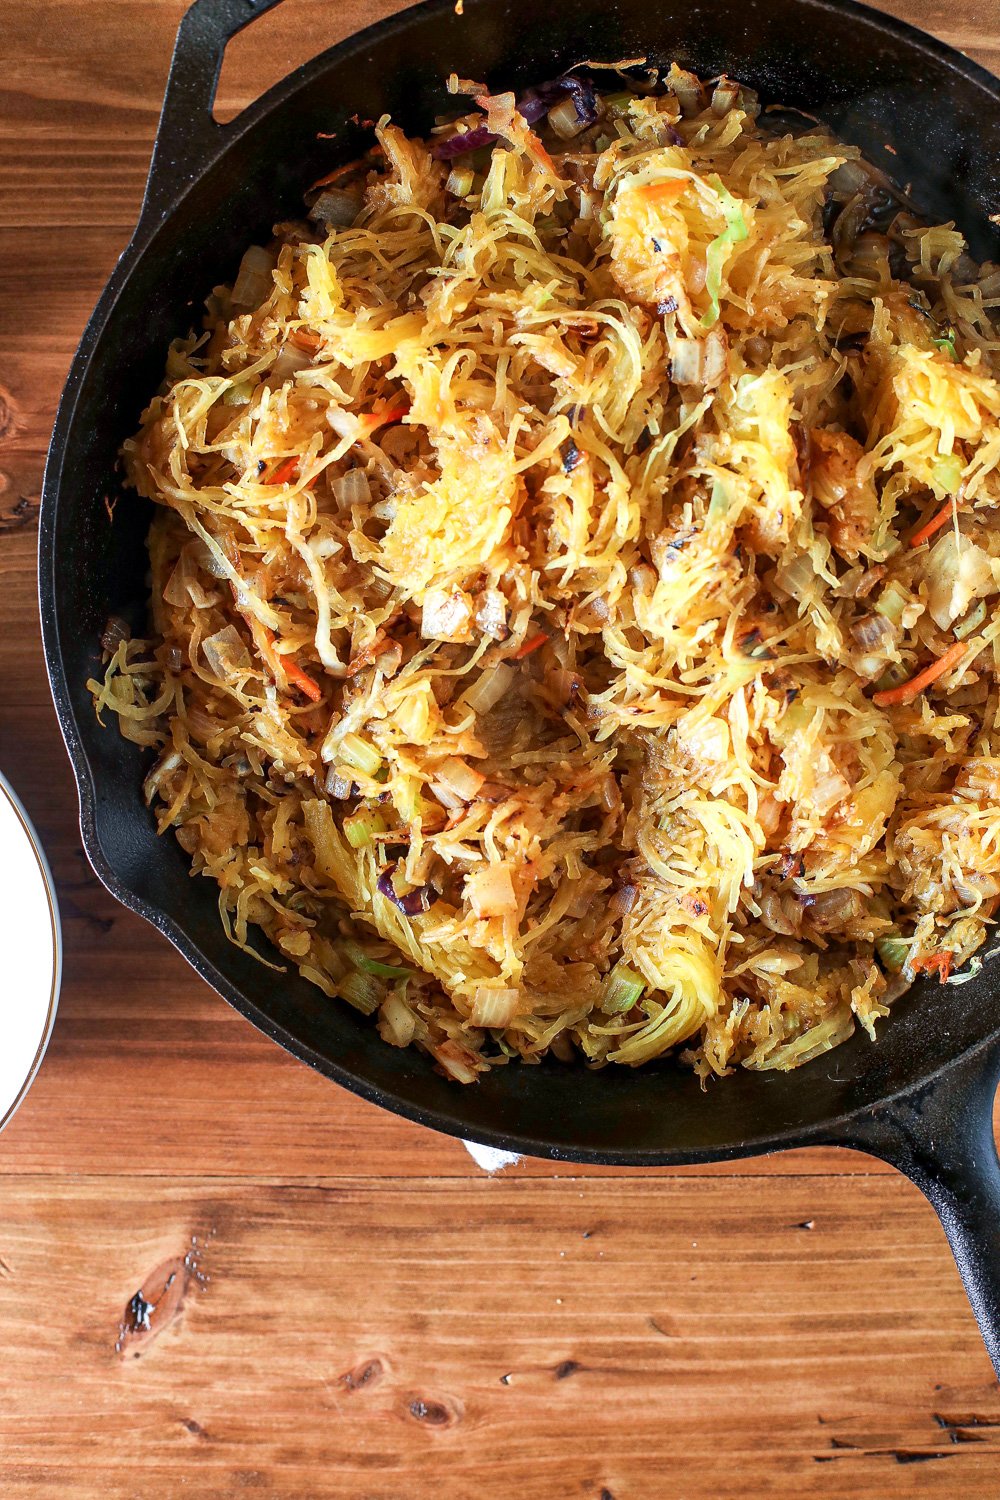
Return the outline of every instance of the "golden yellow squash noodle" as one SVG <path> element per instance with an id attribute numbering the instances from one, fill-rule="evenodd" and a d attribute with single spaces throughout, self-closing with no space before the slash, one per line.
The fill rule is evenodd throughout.
<path id="1" fill-rule="evenodd" d="M 451 80 L 477 107 L 418 141 L 382 119 L 371 152 L 310 191 L 308 219 L 278 224 L 272 242 L 247 250 L 234 286 L 214 289 L 202 330 L 171 347 L 165 381 L 124 452 L 130 484 L 153 501 L 151 617 L 143 639 L 111 631 L 106 679 L 91 688 L 128 736 L 156 752 L 145 786 L 161 832 L 173 828 L 197 872 L 216 880 L 226 932 L 283 974 L 292 969 L 374 1019 L 387 1043 L 420 1045 L 460 1082 L 515 1057 L 640 1065 L 681 1044 L 700 1073 L 795 1067 L 875 1022 L 919 972 L 945 980 L 983 944 L 1000 892 L 1000 532 L 1000 388 L 996 376 L 1000 270 L 972 263 L 954 226 L 926 227 L 894 186 L 820 125 L 789 126 L 728 78 L 706 87 L 677 67 L 602 96 L 575 74 L 515 98 Z"/>

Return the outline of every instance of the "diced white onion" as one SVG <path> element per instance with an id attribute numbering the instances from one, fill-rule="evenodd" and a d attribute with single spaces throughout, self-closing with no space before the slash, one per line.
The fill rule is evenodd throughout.
<path id="1" fill-rule="evenodd" d="M 416 1027 L 416 1018 L 397 991 L 393 990 L 387 996 L 381 1005 L 380 1020 L 380 1032 L 384 1040 L 398 1047 L 405 1047 L 412 1041 Z"/>
<path id="2" fill-rule="evenodd" d="M 895 640 L 897 632 L 892 622 L 882 614 L 874 613 L 862 617 L 850 627 L 850 634 L 863 650 L 874 652 Z"/>
<path id="3" fill-rule="evenodd" d="M 713 389 L 721 383 L 728 371 L 728 348 L 726 336 L 721 329 L 714 329 L 707 337 L 704 343 L 704 360 L 703 373 L 704 383 L 707 389 Z"/>
<path id="4" fill-rule="evenodd" d="M 801 552 L 790 563 L 781 565 L 776 571 L 775 582 L 780 589 L 799 602 L 806 600 L 812 592 L 816 577 L 811 556 L 808 552 Z"/>
<path id="5" fill-rule="evenodd" d="M 360 198 L 355 194 L 335 188 L 326 188 L 317 198 L 309 210 L 309 217 L 331 228 L 348 227 L 354 224 L 360 210 Z"/>
<path id="6" fill-rule="evenodd" d="M 507 606 L 505 597 L 499 589 L 487 588 L 477 597 L 475 618 L 477 626 L 482 633 L 494 639 L 505 639 L 507 632 Z"/>
<path id="7" fill-rule="evenodd" d="M 671 352 L 671 373 L 673 381 L 680 385 L 700 385 L 704 383 L 705 373 L 705 346 L 702 340 L 684 339 L 675 339 Z"/>
<path id="8" fill-rule="evenodd" d="M 324 785 L 328 795 L 338 800 L 345 800 L 351 795 L 353 784 L 351 780 L 343 775 L 341 770 L 332 764 L 328 770 Z"/>
<path id="9" fill-rule="evenodd" d="M 472 614 L 471 602 L 466 594 L 457 589 L 447 590 L 430 590 L 424 598 L 422 616 L 421 633 L 424 638 L 446 641 L 460 641 L 466 639 Z"/>
<path id="10" fill-rule="evenodd" d="M 175 607 L 184 608 L 189 602 L 188 584 L 191 574 L 189 559 L 190 555 L 188 548 L 183 548 L 164 588 L 162 596 L 165 602 Z"/>
<path id="11" fill-rule="evenodd" d="M 701 83 L 696 75 L 673 64 L 668 75 L 667 84 L 679 102 L 684 116 L 695 114 L 702 109 L 704 102 L 704 95 Z"/>
<path id="12" fill-rule="evenodd" d="M 489 712 L 506 694 L 516 675 L 514 668 L 505 663 L 500 663 L 493 667 L 485 669 L 464 695 L 464 701 L 477 715 Z"/>
<path id="13" fill-rule="evenodd" d="M 222 579 L 228 575 L 215 553 L 207 545 L 199 539 L 187 545 L 192 548 L 193 558 L 196 567 L 213 577 Z"/>
<path id="14" fill-rule="evenodd" d="M 233 289 L 231 298 L 233 305 L 246 309 L 254 309 L 269 295 L 272 288 L 275 259 L 272 253 L 261 246 L 251 245 L 244 253 Z"/>
<path id="15" fill-rule="evenodd" d="M 944 630 L 963 614 L 974 599 L 984 598 L 997 592 L 990 555 L 965 536 L 959 544 L 953 532 L 949 532 L 933 548 L 927 560 L 925 574 L 928 584 L 928 609 L 936 624 Z"/>
<path id="16" fill-rule="evenodd" d="M 438 785 L 442 785 L 464 802 L 473 801 L 484 783 L 485 778 L 465 761 L 458 757 L 448 757 L 437 770 L 435 780 Z"/>
<path id="17" fill-rule="evenodd" d="M 814 780 L 810 799 L 814 810 L 820 817 L 824 817 L 835 806 L 849 796 L 851 788 L 846 779 L 830 763 L 822 767 Z M 830 757 L 824 757 L 828 762 Z"/>
<path id="18" fill-rule="evenodd" d="M 219 681 L 225 683 L 251 670 L 251 658 L 242 640 L 234 626 L 229 625 L 202 641 L 202 650 L 212 673 Z"/>
<path id="19" fill-rule="evenodd" d="M 307 368 L 312 363 L 312 357 L 309 352 L 303 350 L 288 342 L 281 349 L 271 369 L 269 378 L 276 383 L 281 383 L 293 377 L 297 371 Z"/>
<path id="20" fill-rule="evenodd" d="M 557 136 L 566 140 L 574 138 L 585 128 L 586 122 L 580 120 L 573 97 L 566 97 L 548 111 L 547 119 L 549 125 Z"/>
<path id="21" fill-rule="evenodd" d="M 191 601 L 197 609 L 201 610 L 210 608 L 218 602 L 220 596 L 216 590 L 205 590 L 196 576 L 190 576 L 187 581 L 187 592 Z"/>
<path id="22" fill-rule="evenodd" d="M 455 1040 L 450 1038 L 444 1042 L 429 1049 L 434 1057 L 449 1074 L 459 1082 L 466 1084 L 474 1083 L 478 1077 L 477 1057 Z"/>
<path id="23" fill-rule="evenodd" d="M 806 913 L 808 920 L 815 929 L 821 932 L 834 931 L 861 914 L 863 907 L 862 896 L 856 891 L 847 887 L 839 887 L 816 895 Z"/>
<path id="24" fill-rule="evenodd" d="M 714 89 L 711 101 L 711 108 L 713 113 L 720 118 L 725 116 L 734 106 L 738 98 L 741 86 L 735 81 L 723 76 Z"/>
<path id="25" fill-rule="evenodd" d="M 371 491 L 366 472 L 363 468 L 356 467 L 347 471 L 347 473 L 333 482 L 333 489 L 338 505 L 344 512 L 356 505 L 368 505 L 371 500 Z"/>
<path id="26" fill-rule="evenodd" d="M 440 782 L 433 782 L 429 784 L 429 789 L 439 803 L 453 813 L 467 807 L 464 799 Z"/>

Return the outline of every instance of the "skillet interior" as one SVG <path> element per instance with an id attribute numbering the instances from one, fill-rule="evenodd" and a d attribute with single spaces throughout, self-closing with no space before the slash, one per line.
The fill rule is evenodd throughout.
<path id="1" fill-rule="evenodd" d="M 466 0 L 464 17 L 454 15 L 453 0 L 432 0 L 327 52 L 273 90 L 219 138 L 219 153 L 151 235 L 144 224 L 99 309 L 70 377 L 46 476 L 40 545 L 43 625 L 54 695 L 80 781 L 85 843 L 98 872 L 115 893 L 158 925 L 230 1002 L 291 1051 L 359 1093 L 442 1129 L 527 1151 L 605 1161 L 676 1161 L 743 1153 L 804 1141 L 840 1116 L 870 1107 L 929 1075 L 1000 1028 L 1000 990 L 987 966 L 977 981 L 947 989 L 924 984 L 898 1004 L 873 1048 L 863 1034 L 792 1075 L 738 1075 L 703 1095 L 694 1077 L 668 1063 L 638 1073 L 610 1068 L 596 1074 L 553 1065 L 501 1069 L 471 1089 L 449 1084 L 418 1053 L 387 1047 L 368 1023 L 294 975 L 276 976 L 227 943 L 219 925 L 214 884 L 188 878 L 188 860 L 172 837 L 157 838 L 141 796 L 142 754 L 113 728 L 99 729 L 84 683 L 99 665 L 98 636 L 109 612 L 125 613 L 140 626 L 145 607 L 145 510 L 129 492 L 109 525 L 103 498 L 120 493 L 114 454 L 136 426 L 144 396 L 159 385 L 167 342 L 197 320 L 202 295 L 233 272 L 244 247 L 281 216 L 301 213 L 301 189 L 323 171 L 357 153 L 362 140 L 349 118 L 390 112 L 406 128 L 419 131 L 450 108 L 442 80 L 452 70 L 502 86 L 523 86 L 586 58 L 676 57 L 706 75 L 726 70 L 758 88 L 766 99 L 815 112 L 905 184 L 929 215 L 957 219 L 979 257 L 998 254 L 988 215 L 1000 209 L 1000 84 L 949 49 L 861 7 L 808 0 L 720 0 L 709 7 L 650 8 L 645 0 L 577 0 L 573 7 L 541 16 L 534 0 Z M 336 141 L 317 141 L 316 132 L 339 131 Z"/>

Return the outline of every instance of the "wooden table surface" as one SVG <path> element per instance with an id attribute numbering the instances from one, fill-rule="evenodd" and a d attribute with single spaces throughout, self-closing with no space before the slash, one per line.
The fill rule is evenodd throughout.
<path id="1" fill-rule="evenodd" d="M 461 1146 L 358 1101 L 293 1062 L 230 1010 L 147 925 L 119 908 L 90 874 L 77 837 L 75 796 L 45 683 L 35 600 L 36 521 L 43 457 L 59 391 L 81 328 L 135 221 L 181 0 L 0 0 L 0 760 L 34 816 L 57 874 L 66 940 L 66 975 L 55 1034 L 35 1088 L 0 1141 L 0 1497 L 275 1497 L 279 1500 L 434 1500 L 756 1496 L 1000 1496 L 1000 1395 L 938 1222 L 915 1188 L 879 1163 L 844 1151 L 818 1150 L 711 1168 L 641 1172 L 578 1169 L 531 1161 L 488 1179 Z M 311 53 L 397 7 L 392 0 L 290 0 L 241 36 L 227 54 L 219 106 L 228 115 Z M 1000 11 L 986 0 L 891 0 L 888 7 L 1000 70 Z M 157 1308 L 149 1333 L 121 1337 L 136 1292 Z"/>

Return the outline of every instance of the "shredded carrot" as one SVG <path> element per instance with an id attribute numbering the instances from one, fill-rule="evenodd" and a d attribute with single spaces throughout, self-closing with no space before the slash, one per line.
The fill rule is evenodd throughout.
<path id="1" fill-rule="evenodd" d="M 912 965 L 914 972 L 938 973 L 940 983 L 945 983 L 950 975 L 954 957 L 953 953 L 947 949 L 916 960 Z"/>
<path id="2" fill-rule="evenodd" d="M 312 189 L 320 188 L 332 184 L 344 176 L 363 168 L 365 164 L 363 159 L 359 158 L 339 167 L 312 183 Z M 330 135 L 321 135 L 317 138 L 332 138 L 336 133 Z"/>
<path id="3" fill-rule="evenodd" d="M 647 184 L 639 189 L 639 196 L 648 201 L 655 202 L 670 202 L 683 195 L 689 184 L 687 179 L 673 179 L 665 181 Z"/>
<path id="4" fill-rule="evenodd" d="M 549 639 L 545 632 L 540 632 L 526 640 L 514 654 L 514 659 L 519 660 L 524 658 L 539 648 Z"/>
<path id="5" fill-rule="evenodd" d="M 273 632 L 266 626 L 260 624 L 259 628 L 263 635 L 265 643 L 265 652 L 273 673 L 277 674 L 279 667 L 283 670 L 289 683 L 296 686 L 314 702 L 319 701 L 322 696 L 322 690 L 318 683 L 291 657 L 281 655 L 274 650 L 275 637 Z"/>
<path id="6" fill-rule="evenodd" d="M 291 657 L 281 657 L 281 663 L 291 684 L 297 687 L 309 698 L 314 702 L 320 701 L 322 694 L 322 690 L 319 684 Z"/>
<path id="7" fill-rule="evenodd" d="M 945 505 L 932 519 L 923 525 L 910 536 L 909 543 L 910 547 L 917 547 L 930 538 L 946 525 L 955 513 L 956 507 L 956 502 L 953 497 Z"/>
<path id="8" fill-rule="evenodd" d="M 388 407 L 379 412 L 370 414 L 360 418 L 360 424 L 366 433 L 370 434 L 382 426 L 389 425 L 400 421 L 410 411 L 410 404 L 407 400 Z"/>
<path id="9" fill-rule="evenodd" d="M 295 477 L 299 466 L 299 456 L 292 456 L 282 462 L 266 482 L 270 485 L 284 484 Z"/>
<path id="10" fill-rule="evenodd" d="M 552 158 L 538 137 L 529 132 L 529 146 L 534 157 L 545 169 L 553 175 L 558 175 Z"/>
<path id="11" fill-rule="evenodd" d="M 954 642 L 941 657 L 906 682 L 896 687 L 875 693 L 872 700 L 876 706 L 883 707 L 895 704 L 906 704 L 912 701 L 923 691 L 955 666 L 965 652 L 966 647 L 964 642 Z"/>
<path id="12" fill-rule="evenodd" d="M 296 347 L 306 352 L 314 353 L 318 350 L 321 340 L 319 335 L 309 330 L 303 329 L 297 329 L 290 334 L 288 341 Z"/>

